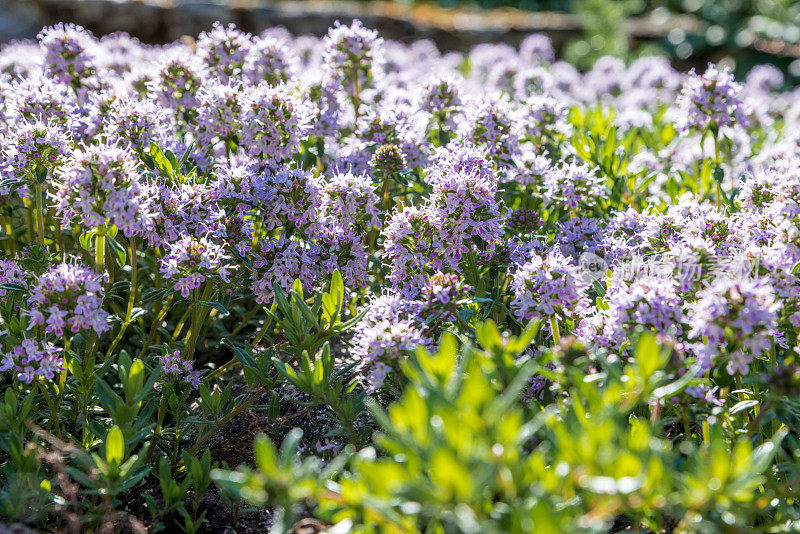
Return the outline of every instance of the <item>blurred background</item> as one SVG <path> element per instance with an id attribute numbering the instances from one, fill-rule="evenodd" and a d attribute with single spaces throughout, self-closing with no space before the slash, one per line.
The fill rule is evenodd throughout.
<path id="1" fill-rule="evenodd" d="M 99 35 L 122 30 L 148 43 L 166 42 L 208 29 L 215 20 L 234 23 L 246 31 L 258 32 L 269 26 L 280 25 L 297 34 L 324 34 L 334 21 L 361 18 L 366 25 L 379 29 L 385 38 L 408 42 L 419 39 L 432 39 L 442 51 L 464 51 L 481 42 L 505 42 L 515 46 L 529 33 L 542 32 L 551 38 L 560 57 L 586 69 L 601 55 L 614 55 L 629 60 L 644 55 L 666 55 L 678 68 L 703 67 L 709 60 L 729 64 L 740 76 L 755 64 L 770 63 L 782 69 L 789 84 L 800 82 L 800 0 L 405 0 L 401 1 L 259 0 L 0 0 L 0 43 L 34 36 L 42 26 L 61 21 L 77 22 Z"/>

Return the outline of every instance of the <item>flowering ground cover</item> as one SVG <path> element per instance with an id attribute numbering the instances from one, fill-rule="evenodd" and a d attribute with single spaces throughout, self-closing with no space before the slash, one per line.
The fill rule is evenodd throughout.
<path id="1" fill-rule="evenodd" d="M 0 481 L 0 517 L 47 531 L 324 532 L 789 532 L 800 528 L 800 370 L 797 335 L 800 324 L 800 100 L 773 67 L 759 66 L 738 82 L 724 65 L 682 74 L 657 56 L 626 63 L 606 56 L 585 73 L 555 59 L 548 38 L 533 34 L 518 48 L 482 44 L 467 55 L 439 53 L 429 42 L 389 43 L 358 22 L 332 27 L 325 38 L 293 37 L 276 28 L 255 36 L 219 24 L 193 42 L 148 47 L 122 34 L 96 38 L 77 26 L 44 28 L 36 42 L 13 43 L 0 50 Z"/>

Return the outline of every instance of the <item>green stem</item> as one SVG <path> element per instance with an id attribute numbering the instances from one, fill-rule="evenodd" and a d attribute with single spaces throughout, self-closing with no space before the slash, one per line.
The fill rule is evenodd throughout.
<path id="1" fill-rule="evenodd" d="M 44 246 L 44 228 L 43 211 L 42 192 L 42 188 L 41 184 L 37 184 L 34 189 L 35 189 L 36 211 L 36 221 L 37 229 L 38 241 L 40 245 Z"/>
<path id="2" fill-rule="evenodd" d="M 191 307 L 191 328 L 189 333 L 188 333 L 182 356 L 183 360 L 190 360 L 194 355 L 196 344 L 199 338 L 199 334 L 205 320 L 208 315 L 208 308 L 201 308 L 199 302 L 209 300 L 214 290 L 213 282 L 209 281 L 205 285 L 202 294 L 198 299 L 197 289 L 193 293 L 193 299 Z"/>
<path id="3" fill-rule="evenodd" d="M 25 199 L 24 204 L 27 208 L 25 217 L 26 221 L 28 242 L 32 242 L 34 239 L 34 228 L 35 224 L 34 219 L 34 213 L 35 209 L 32 209 L 30 199 Z"/>
<path id="4" fill-rule="evenodd" d="M 255 347 L 262 340 L 268 329 L 272 323 L 272 316 L 268 315 L 264 323 L 260 329 L 251 345 L 251 346 Z M 277 310 L 277 301 L 270 308 L 273 313 Z"/>
<path id="5" fill-rule="evenodd" d="M 160 438 L 163 426 L 163 422 L 165 417 L 165 411 L 164 407 L 165 397 L 163 393 L 159 402 L 156 428 L 155 428 L 152 440 L 148 445 L 145 455 L 145 463 L 149 464 L 152 460 L 158 438 Z"/>
<path id="6" fill-rule="evenodd" d="M 130 241 L 131 273 L 131 284 L 129 293 L 129 297 L 124 320 L 117 335 L 114 339 L 106 354 L 105 361 L 113 354 L 114 350 L 120 342 L 131 321 L 132 314 L 137 292 L 138 272 L 137 259 L 136 238 L 131 236 Z"/>
<path id="7" fill-rule="evenodd" d="M 718 135 L 719 134 L 715 132 L 713 137 L 714 141 L 715 156 L 714 159 L 715 168 L 719 166 L 721 161 L 720 154 Z M 714 178 L 714 182 L 717 184 L 716 199 L 716 207 L 721 209 L 721 199 L 723 195 L 722 184 Z"/>
<path id="8" fill-rule="evenodd" d="M 360 104 L 360 86 L 358 78 L 358 71 L 354 70 L 352 77 L 353 90 L 354 94 L 353 98 L 354 112 L 355 119 L 353 124 L 356 124 L 359 118 Z"/>
<path id="9" fill-rule="evenodd" d="M 327 403 L 345 428 L 348 434 L 349 440 L 352 445 L 357 448 L 359 447 L 359 437 L 352 422 L 348 419 L 343 411 L 334 403 Z"/>
<path id="10" fill-rule="evenodd" d="M 8 252 L 11 256 L 17 252 L 16 240 L 11 219 L 8 215 L 3 215 L 3 222 L 6 233 L 8 237 Z"/>
<path id="11" fill-rule="evenodd" d="M 162 322 L 164 317 L 170 309 L 173 296 L 170 295 L 161 310 L 156 314 L 152 323 L 148 337 L 144 344 L 140 353 L 139 357 L 142 358 L 155 339 L 158 332 L 158 327 Z"/>
<path id="12" fill-rule="evenodd" d="M 467 256 L 471 279 L 472 277 L 471 283 L 475 292 L 476 298 L 483 298 L 485 294 L 485 290 L 482 283 L 480 283 L 477 267 L 476 259 L 473 251 L 471 246 Z"/>
<path id="13" fill-rule="evenodd" d="M 105 270 L 105 252 L 106 238 L 104 234 L 100 233 L 96 234 L 95 247 L 95 262 L 96 272 L 99 274 L 103 274 Z"/>
<path id="14" fill-rule="evenodd" d="M 256 314 L 261 308 L 261 304 L 257 304 L 257 305 L 247 312 L 239 324 L 230 334 L 231 338 L 235 337 L 249 322 Z"/>

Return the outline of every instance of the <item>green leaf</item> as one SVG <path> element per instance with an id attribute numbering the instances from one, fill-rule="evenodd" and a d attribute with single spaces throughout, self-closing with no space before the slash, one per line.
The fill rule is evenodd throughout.
<path id="1" fill-rule="evenodd" d="M 92 249 L 91 241 L 95 234 L 97 230 L 91 230 L 81 234 L 79 237 L 79 244 L 84 250 L 89 251 Z"/>
<path id="2" fill-rule="evenodd" d="M 124 247 L 117 242 L 114 238 L 108 236 L 107 242 L 111 250 L 118 265 L 122 267 L 126 265 L 127 259 L 127 253 Z"/>
<path id="3" fill-rule="evenodd" d="M 25 287 L 15 283 L 4 283 L 0 285 L 0 289 L 8 291 L 17 292 L 23 292 L 27 291 Z"/>
<path id="4" fill-rule="evenodd" d="M 216 309 L 221 313 L 226 316 L 230 313 L 225 306 L 218 302 L 200 301 L 198 304 L 201 306 L 203 306 Z"/>
<path id="5" fill-rule="evenodd" d="M 106 462 L 110 465 L 121 465 L 124 458 L 125 451 L 123 434 L 121 430 L 118 426 L 114 426 L 109 431 L 105 440 L 106 456 Z"/>
<path id="6" fill-rule="evenodd" d="M 719 184 L 721 184 L 724 179 L 725 173 L 723 167 L 719 165 L 715 165 L 715 166 L 713 170 L 713 179 Z"/>
<path id="7" fill-rule="evenodd" d="M 39 184 L 43 184 L 47 179 L 48 169 L 43 166 L 37 166 L 35 169 L 35 175 L 36 179 Z"/>
<path id="8" fill-rule="evenodd" d="M 131 365 L 127 380 L 128 388 L 128 392 L 131 397 L 135 397 L 141 389 L 144 383 L 144 374 L 145 370 L 143 362 L 137 358 Z"/>
<path id="9" fill-rule="evenodd" d="M 644 332 L 639 338 L 636 350 L 635 359 L 641 372 L 642 377 L 646 380 L 652 377 L 656 371 L 660 370 L 662 366 L 662 361 L 661 352 L 654 335 L 649 332 Z"/>
<path id="10" fill-rule="evenodd" d="M 731 408 L 730 413 L 732 415 L 758 405 L 759 401 L 755 399 L 750 399 L 741 401 L 736 404 Z"/>
<path id="11" fill-rule="evenodd" d="M 339 270 L 335 270 L 331 278 L 330 289 L 327 293 L 322 295 L 322 305 L 325 318 L 330 325 L 334 324 L 339 317 L 343 305 L 344 295 L 344 286 L 341 274 Z"/>
<path id="12" fill-rule="evenodd" d="M 254 449 L 254 455 L 256 467 L 263 473 L 268 476 L 277 472 L 277 452 L 273 443 L 267 436 L 260 434 L 255 438 Z"/>

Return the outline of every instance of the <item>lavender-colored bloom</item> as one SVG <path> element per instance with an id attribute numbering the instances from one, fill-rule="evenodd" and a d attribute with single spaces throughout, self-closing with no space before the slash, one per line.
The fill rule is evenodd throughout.
<path id="1" fill-rule="evenodd" d="M 507 164 L 516 152 L 519 142 L 519 123 L 517 119 L 518 115 L 507 101 L 500 99 L 485 99 L 468 107 L 461 128 L 463 138 L 470 143 L 486 147 L 490 158 L 498 164 L 503 163 Z"/>
<path id="2" fill-rule="evenodd" d="M 558 100 L 548 95 L 529 96 L 524 102 L 523 108 L 525 112 L 520 120 L 519 124 L 525 135 L 537 141 L 544 140 L 554 140 L 559 136 L 569 132 L 568 115 L 569 109 Z"/>
<path id="3" fill-rule="evenodd" d="M 161 367 L 161 383 L 167 382 L 171 382 L 175 384 L 184 384 L 189 386 L 190 390 L 195 390 L 199 388 L 202 377 L 202 371 L 194 371 L 192 361 L 182 359 L 180 355 L 180 351 L 174 351 L 174 353 L 161 355 L 156 357 Z"/>
<path id="4" fill-rule="evenodd" d="M 753 67 L 748 73 L 745 80 L 744 89 L 747 93 L 761 96 L 768 95 L 773 91 L 778 90 L 784 83 L 784 76 L 780 69 L 771 64 L 764 64 Z"/>
<path id="5" fill-rule="evenodd" d="M 702 77 L 692 70 L 685 81 L 677 103 L 679 111 L 676 126 L 679 131 L 684 132 L 694 129 L 701 131 L 711 128 L 719 128 L 736 125 L 746 127 L 748 123 L 748 110 L 742 99 L 742 86 L 734 80 L 733 75 L 728 67 L 719 68 L 711 62 Z"/>
<path id="6" fill-rule="evenodd" d="M 577 259 L 583 252 L 595 253 L 599 252 L 599 243 L 604 233 L 601 220 L 589 217 L 575 217 L 563 222 L 559 224 L 555 240 L 555 244 L 557 244 L 564 255 Z"/>
<path id="7" fill-rule="evenodd" d="M 161 272 L 165 279 L 173 281 L 173 288 L 181 293 L 182 297 L 188 297 L 207 280 L 218 278 L 225 283 L 230 283 L 231 270 L 228 264 L 229 257 L 225 253 L 223 247 L 205 237 L 185 236 L 167 246 L 160 268 Z"/>
<path id="8" fill-rule="evenodd" d="M 28 285 L 27 278 L 28 273 L 15 261 L 12 260 L 0 259 L 0 286 L 7 284 L 14 284 L 27 289 Z M 0 299 L 0 303 L 5 302 L 8 292 L 5 288 L 0 287 Z"/>
<path id="9" fill-rule="evenodd" d="M 11 87 L 8 113 L 10 120 L 24 119 L 30 122 L 57 123 L 66 130 L 71 132 L 80 128 L 80 109 L 74 94 L 67 87 L 57 84 L 51 78 L 34 77 L 24 79 L 16 82 Z"/>
<path id="10" fill-rule="evenodd" d="M 53 79 L 73 89 L 80 100 L 84 101 L 89 92 L 99 90 L 103 84 L 97 72 L 95 55 L 98 44 L 96 39 L 84 29 L 73 24 L 61 24 L 46 28 L 39 33 L 38 38 L 45 53 L 44 61 L 46 74 Z"/>
<path id="11" fill-rule="evenodd" d="M 146 239 L 151 246 L 159 246 L 176 241 L 183 235 L 206 235 L 217 230 L 226 213 L 215 200 L 222 196 L 219 191 L 214 189 L 212 184 L 190 183 L 170 184 L 166 179 L 144 185 L 144 189 L 148 197 L 151 216 L 140 217 L 141 230 L 139 234 Z"/>
<path id="12" fill-rule="evenodd" d="M 514 181 L 527 188 L 526 193 L 541 200 L 544 189 L 545 176 L 553 172 L 553 164 L 551 160 L 547 155 L 542 153 L 530 143 L 522 145 L 519 152 L 513 157 L 514 165 L 504 172 L 505 181 Z"/>
<path id="13" fill-rule="evenodd" d="M 516 97 L 520 99 L 524 99 L 537 96 L 544 97 L 553 92 L 554 81 L 551 72 L 543 66 L 537 65 L 522 69 L 516 73 L 513 82 L 514 86 L 513 90 Z"/>
<path id="14" fill-rule="evenodd" d="M 274 168 L 290 158 L 299 150 L 300 143 L 305 139 L 310 129 L 310 111 L 301 101 L 290 94 L 286 86 L 272 87 L 264 82 L 256 87 L 243 92 L 239 100 L 241 112 L 241 128 L 239 134 L 239 143 L 245 154 L 259 161 L 262 165 Z"/>
<path id="15" fill-rule="evenodd" d="M 678 293 L 675 281 L 668 278 L 652 278 L 640 277 L 628 283 L 618 278 L 613 278 L 607 289 L 604 299 L 608 306 L 600 311 L 600 322 L 601 328 L 595 341 L 613 349 L 617 349 L 632 342 L 637 328 L 643 328 L 664 335 L 676 338 L 682 333 L 683 313 L 683 302 Z"/>
<path id="16" fill-rule="evenodd" d="M 331 273 L 336 270 L 340 271 L 348 287 L 364 287 L 368 285 L 370 274 L 367 269 L 369 256 L 366 246 L 366 236 L 361 229 L 352 225 L 344 227 L 339 225 L 331 225 L 320 228 L 316 237 L 319 248 L 319 260 L 321 273 Z"/>
<path id="17" fill-rule="evenodd" d="M 15 345 L 3 353 L 0 363 L 0 371 L 11 371 L 15 379 L 28 384 L 32 383 L 38 376 L 52 381 L 56 373 L 64 370 L 62 350 L 46 342 L 42 342 L 32 339 L 23 339 L 19 345 Z"/>
<path id="18" fill-rule="evenodd" d="M 547 35 L 540 33 L 534 33 L 525 37 L 520 44 L 519 49 L 520 57 L 524 60 L 530 62 L 540 62 L 552 63 L 555 58 L 555 54 L 551 40 Z"/>
<path id="19" fill-rule="evenodd" d="M 178 45 L 163 52 L 155 69 L 155 73 L 152 80 L 147 83 L 147 87 L 154 97 L 156 102 L 164 108 L 173 112 L 175 118 L 187 123 L 192 121 L 196 112 L 195 108 L 198 103 L 198 95 L 202 82 L 202 67 L 197 59 L 192 57 Z"/>
<path id="20" fill-rule="evenodd" d="M 427 156 L 422 137 L 423 132 L 417 125 L 416 117 L 409 114 L 409 107 L 390 107 L 384 105 L 377 109 L 367 109 L 357 122 L 357 136 L 361 143 L 357 148 L 363 159 L 362 167 L 366 167 L 370 159 L 369 155 L 370 147 L 388 144 L 396 145 L 404 153 L 411 168 L 426 163 Z"/>
<path id="21" fill-rule="evenodd" d="M 592 207 L 597 204 L 598 200 L 606 197 L 605 180 L 599 173 L 583 164 L 573 162 L 569 163 L 562 162 L 560 166 L 554 167 L 544 177 L 544 199 L 550 206 L 559 207 L 566 210 L 574 209 L 579 206 Z"/>
<path id="22" fill-rule="evenodd" d="M 138 152 L 146 150 L 151 142 L 156 144 L 163 148 L 175 148 L 176 142 L 171 138 L 174 130 L 173 120 L 162 107 L 152 100 L 141 100 L 134 98 L 122 98 L 114 101 L 104 118 L 103 130 L 109 138 L 131 147 Z"/>
<path id="23" fill-rule="evenodd" d="M 689 311 L 689 338 L 697 340 L 694 349 L 700 363 L 708 370 L 715 362 L 724 361 L 729 374 L 748 374 L 750 363 L 770 350 L 771 344 L 777 335 L 777 312 L 781 308 L 767 279 L 743 279 L 721 278 L 697 294 L 697 302 L 691 305 Z"/>
<path id="24" fill-rule="evenodd" d="M 429 277 L 421 289 L 419 297 L 423 303 L 421 314 L 426 317 L 434 318 L 438 321 L 457 321 L 455 314 L 459 307 L 465 303 L 468 294 L 472 288 L 464 283 L 458 275 L 438 271 Z"/>
<path id="25" fill-rule="evenodd" d="M 129 151 L 116 146 L 103 144 L 87 146 L 76 152 L 60 172 L 60 185 L 53 195 L 56 211 L 61 217 L 63 226 L 77 222 L 88 228 L 97 228 L 113 224 L 127 236 L 139 235 L 143 233 L 149 218 L 150 191 L 141 183 L 137 163 Z"/>
<path id="26" fill-rule="evenodd" d="M 486 147 L 477 146 L 466 143 L 453 142 L 444 147 L 437 148 L 432 164 L 428 169 L 427 181 L 431 184 L 446 181 L 451 174 L 463 173 L 467 175 L 473 175 L 478 179 L 486 181 L 495 180 L 495 173 Z"/>
<path id="27" fill-rule="evenodd" d="M 197 41 L 197 56 L 208 71 L 208 75 L 218 78 L 223 83 L 242 74 L 242 70 L 251 52 L 252 44 L 251 35 L 241 31 L 231 24 L 225 27 L 219 22 L 215 22 L 210 32 L 201 33 Z"/>
<path id="28" fill-rule="evenodd" d="M 263 35 L 253 39 L 249 51 L 242 68 L 244 77 L 248 80 L 251 85 L 257 85 L 263 81 L 272 85 L 276 85 L 287 82 L 295 72 L 297 59 L 294 55 L 286 39 L 270 35 Z"/>
<path id="29" fill-rule="evenodd" d="M 381 227 L 380 211 L 378 205 L 380 201 L 374 189 L 371 179 L 365 174 L 358 175 L 351 173 L 335 173 L 322 183 L 320 217 L 323 226 L 338 226 L 344 228 L 353 227 L 364 234 L 369 227 Z"/>
<path id="30" fill-rule="evenodd" d="M 24 181 L 28 188 L 32 188 L 38 184 L 43 182 L 45 189 L 53 177 L 53 172 L 62 165 L 71 152 L 71 140 L 68 133 L 57 123 L 49 123 L 21 121 L 5 136 L 3 155 L 5 160 L 0 165 L 0 179 L 19 179 Z"/>
<path id="31" fill-rule="evenodd" d="M 390 176 L 395 175 L 406 169 L 407 164 L 405 155 L 396 145 L 386 144 L 379 147 L 374 153 L 370 162 L 370 166 L 373 174 L 377 177 L 381 177 L 385 180 Z"/>
<path id="32" fill-rule="evenodd" d="M 545 255 L 534 255 L 529 261 L 518 268 L 512 278 L 511 287 L 514 297 L 511 303 L 511 309 L 519 320 L 529 320 L 553 316 L 558 312 L 577 319 L 585 315 L 588 310 L 589 302 L 586 295 L 588 285 L 579 269 L 565 258 L 557 248 L 553 248 Z"/>
<path id="33" fill-rule="evenodd" d="M 442 74 L 434 77 L 420 85 L 417 97 L 419 108 L 426 112 L 431 114 L 441 127 L 447 130 L 455 129 L 454 115 L 459 112 L 463 104 L 461 87 L 462 81 L 449 74 Z"/>
<path id="34" fill-rule="evenodd" d="M 506 230 L 512 233 L 525 236 L 536 233 L 541 230 L 543 222 L 542 219 L 536 210 L 520 209 L 514 211 L 509 214 L 506 220 Z"/>
<path id="35" fill-rule="evenodd" d="M 265 229 L 270 230 L 291 224 L 295 228 L 309 236 L 315 235 L 318 224 L 318 212 L 322 203 L 322 193 L 323 185 L 320 179 L 316 178 L 310 173 L 296 168 L 295 170 L 285 170 L 275 173 L 268 171 L 256 176 L 253 181 L 253 199 L 257 208 L 263 213 Z"/>
<path id="36" fill-rule="evenodd" d="M 316 282 L 320 275 L 320 247 L 315 244 L 288 238 L 282 235 L 278 237 L 260 240 L 257 248 L 253 252 L 254 257 L 251 278 L 253 282 L 251 288 L 258 303 L 265 304 L 271 303 L 274 297 L 274 289 L 275 283 L 286 292 L 290 291 L 295 280 L 300 280 L 304 288 L 314 288 Z"/>
<path id="37" fill-rule="evenodd" d="M 304 73 L 302 92 L 305 96 L 305 101 L 309 108 L 311 116 L 309 133 L 321 138 L 335 135 L 341 125 L 343 113 L 347 105 L 346 96 L 342 89 L 340 84 L 327 73 L 323 72 Z"/>
<path id="38" fill-rule="evenodd" d="M 242 111 L 240 95 L 241 86 L 235 82 L 227 83 L 221 83 L 214 81 L 209 81 L 200 88 L 197 97 L 198 101 L 195 134 L 199 148 L 208 156 L 212 157 L 218 153 L 223 154 L 237 149 L 239 139 L 238 135 L 242 127 Z"/>
<path id="39" fill-rule="evenodd" d="M 432 184 L 433 190 L 429 198 L 428 210 L 435 226 L 440 228 L 441 243 L 445 243 L 444 260 L 456 270 L 461 259 L 475 249 L 492 251 L 496 242 L 502 238 L 503 204 L 497 195 L 497 181 L 492 177 L 479 171 L 474 173 L 438 174 Z"/>
<path id="40" fill-rule="evenodd" d="M 428 345 L 432 342 L 421 330 L 422 322 L 418 319 L 419 303 L 407 300 L 396 294 L 386 294 L 373 299 L 368 311 L 356 327 L 356 331 L 353 341 L 353 356 L 360 359 L 358 370 L 367 383 L 367 392 L 374 392 L 383 386 L 389 374 L 399 370 L 398 364 L 404 357 L 404 352 L 415 349 L 419 345 Z"/>
<path id="41" fill-rule="evenodd" d="M 426 282 L 425 273 L 443 267 L 443 262 L 440 258 L 444 245 L 440 238 L 441 233 L 425 210 L 414 206 L 406 206 L 394 212 L 383 229 L 381 234 L 384 240 L 385 260 L 389 267 L 390 279 L 395 289 L 405 289 L 413 292 Z"/>
<path id="42" fill-rule="evenodd" d="M 368 71 L 376 60 L 380 59 L 380 50 L 383 40 L 378 35 L 378 31 L 366 29 L 360 20 L 354 20 L 350 26 L 346 26 L 337 21 L 323 40 L 325 66 L 345 78 L 358 71 Z"/>
<path id="43" fill-rule="evenodd" d="M 28 301 L 30 320 L 29 328 L 36 326 L 43 326 L 46 333 L 52 333 L 60 337 L 65 335 L 69 332 L 74 333 L 91 330 L 99 335 L 109 330 L 109 315 L 103 308 L 104 291 L 100 277 L 92 270 L 75 262 L 59 264 L 50 268 L 32 282 Z"/>

